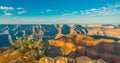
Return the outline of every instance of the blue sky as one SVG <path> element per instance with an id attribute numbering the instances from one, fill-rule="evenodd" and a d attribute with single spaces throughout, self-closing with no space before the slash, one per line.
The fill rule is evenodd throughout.
<path id="1" fill-rule="evenodd" d="M 55 23 L 56 24 L 66 23 L 71 24 L 89 24 L 93 23 L 98 24 L 100 23 L 105 24 L 103 23 L 108 24 L 106 23 L 116 24 L 120 23 L 120 0 L 0 0 L 0 23 L 3 24 L 35 24 L 53 24 Z"/>

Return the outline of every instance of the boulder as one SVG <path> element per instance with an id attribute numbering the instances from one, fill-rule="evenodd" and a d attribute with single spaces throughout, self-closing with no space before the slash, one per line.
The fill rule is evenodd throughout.
<path id="1" fill-rule="evenodd" d="M 99 59 L 98 58 L 97 63 L 108 63 L 104 61 L 105 60 Z"/>
<path id="2" fill-rule="evenodd" d="M 94 61 L 88 57 L 86 56 L 82 56 L 80 57 L 79 57 L 75 59 L 76 61 L 76 63 L 94 63 Z"/>
<path id="3" fill-rule="evenodd" d="M 68 63 L 68 58 L 64 57 L 55 57 L 54 60 L 55 58 L 55 63 Z"/>
<path id="4" fill-rule="evenodd" d="M 53 58 L 48 57 L 44 57 L 42 58 L 37 62 L 40 63 L 55 63 Z"/>

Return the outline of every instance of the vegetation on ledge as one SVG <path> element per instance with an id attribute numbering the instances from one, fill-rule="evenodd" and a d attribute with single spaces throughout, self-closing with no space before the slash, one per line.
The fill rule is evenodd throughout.
<path id="1" fill-rule="evenodd" d="M 27 39 L 18 38 L 14 41 L 10 40 L 11 46 L 12 44 L 11 49 L 8 50 L 3 52 L 3 53 L 0 54 L 0 63 L 8 63 L 14 60 L 23 61 L 24 59 L 24 63 L 29 63 L 27 62 L 31 63 L 35 63 L 35 60 L 39 59 L 39 58 L 44 56 L 44 49 L 45 51 L 44 47 L 44 43 L 42 39 L 34 40 L 29 36 Z M 11 39 L 11 36 L 8 37 Z"/>

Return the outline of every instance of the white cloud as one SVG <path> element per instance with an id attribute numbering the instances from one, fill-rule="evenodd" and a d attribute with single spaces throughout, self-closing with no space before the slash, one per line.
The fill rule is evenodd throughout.
<path id="1" fill-rule="evenodd" d="M 7 12 L 3 14 L 6 16 L 11 16 L 13 14 L 9 12 Z"/>
<path id="2" fill-rule="evenodd" d="M 21 7 L 13 8 L 15 7 L 7 6 L 0 6 L 0 10 L 5 14 L 3 15 L 10 16 L 15 14 L 19 14 L 18 15 L 26 13 L 28 11 L 25 11 L 25 8 Z"/>
<path id="3" fill-rule="evenodd" d="M 22 10 L 24 11 L 20 11 L 19 10 L 18 15 L 23 14 L 24 14 L 28 11 Z"/>
<path id="4" fill-rule="evenodd" d="M 69 14 L 63 13 L 63 16 L 69 16 Z"/>
<path id="5" fill-rule="evenodd" d="M 13 7 L 1 6 L 0 5 L 0 10 L 14 10 L 14 8 Z"/>
<path id="6" fill-rule="evenodd" d="M 46 12 L 52 12 L 54 10 L 50 9 L 47 9 Z"/>
<path id="7" fill-rule="evenodd" d="M 61 15 L 66 16 L 70 16 L 79 14 L 78 11 L 73 11 L 68 13 L 64 13 Z"/>
<path id="8" fill-rule="evenodd" d="M 108 5 L 104 7 L 97 8 L 93 8 L 88 10 L 80 11 L 82 15 L 95 16 L 107 16 L 116 15 L 120 15 L 120 10 L 117 8 L 120 8 L 120 3 L 117 3 L 113 5 Z"/>
<path id="9" fill-rule="evenodd" d="M 98 8 L 94 8 L 86 10 L 80 10 L 80 12 L 76 11 L 70 11 L 66 10 L 61 13 L 63 17 L 64 16 L 67 16 L 80 15 L 95 16 L 109 16 L 120 15 L 120 2 L 117 3 L 116 3 L 113 5 L 107 4 L 106 6 Z"/>
<path id="10" fill-rule="evenodd" d="M 59 12 L 59 10 L 48 9 L 46 10 L 44 11 L 46 12 Z"/>
<path id="11" fill-rule="evenodd" d="M 50 13 L 53 14 L 59 14 L 60 12 L 60 10 L 50 9 L 44 9 L 39 12 L 42 14 Z"/>
<path id="12" fill-rule="evenodd" d="M 15 9 L 19 10 L 23 10 L 25 9 L 21 7 L 19 7 Z"/>

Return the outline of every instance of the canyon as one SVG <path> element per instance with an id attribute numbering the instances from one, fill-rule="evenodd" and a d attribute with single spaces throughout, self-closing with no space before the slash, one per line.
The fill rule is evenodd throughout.
<path id="1" fill-rule="evenodd" d="M 81 56 L 87 56 L 93 59 L 102 59 L 108 63 L 119 63 L 120 61 L 120 32 L 120 25 L 106 24 L 71 24 L 42 24 L 20 25 L 16 24 L 6 25 L 2 24 L 4 25 L 0 25 L 0 48 L 11 46 L 10 41 L 16 41 L 18 38 L 30 40 L 32 38 L 33 41 L 38 40 L 41 38 L 42 38 L 45 43 L 45 56 L 46 54 L 49 58 L 50 57 L 64 56 L 72 58 L 77 58 Z M 2 49 L 4 52 L 4 48 L 3 50 L 2 48 L 0 52 L 2 53 Z"/>

